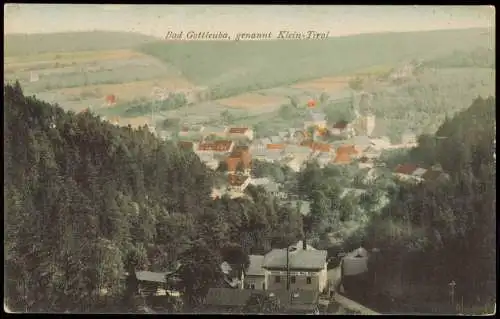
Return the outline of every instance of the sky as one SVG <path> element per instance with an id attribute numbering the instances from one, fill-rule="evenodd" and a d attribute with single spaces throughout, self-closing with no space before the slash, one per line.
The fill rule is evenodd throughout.
<path id="1" fill-rule="evenodd" d="M 5 6 L 4 25 L 4 33 L 45 33 L 100 30 L 111 31 L 131 31 L 159 37 L 163 37 L 168 31 L 225 32 L 232 34 L 240 32 L 269 32 L 276 33 L 283 30 L 302 32 L 311 30 L 319 32 L 330 32 L 330 36 L 340 36 L 365 33 L 413 31 L 483 27 L 494 27 L 495 11 L 494 6 L 366 6 L 346 5 L 342 6 L 296 5 L 144 5 L 47 4 L 10 4 Z"/>

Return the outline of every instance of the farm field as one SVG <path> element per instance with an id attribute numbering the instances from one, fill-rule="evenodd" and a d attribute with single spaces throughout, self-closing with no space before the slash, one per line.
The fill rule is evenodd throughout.
<path id="1" fill-rule="evenodd" d="M 291 86 L 293 88 L 316 91 L 325 92 L 323 91 L 329 92 L 333 92 L 342 91 L 348 88 L 349 86 L 348 82 L 350 81 L 352 77 L 342 76 L 340 77 L 325 77 L 305 82 L 297 83 Z"/>
<path id="2" fill-rule="evenodd" d="M 218 100 L 217 102 L 222 105 L 226 106 L 229 108 L 243 109 L 252 110 L 261 110 L 272 109 L 277 108 L 283 104 L 289 101 L 287 97 L 279 96 L 264 95 L 257 93 L 245 93 L 243 94 L 224 99 Z"/>

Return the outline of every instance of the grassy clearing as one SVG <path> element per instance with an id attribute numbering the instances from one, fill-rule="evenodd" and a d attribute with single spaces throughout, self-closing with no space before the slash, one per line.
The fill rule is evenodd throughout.
<path id="1" fill-rule="evenodd" d="M 242 108 L 244 109 L 265 108 L 273 106 L 278 106 L 284 103 L 288 102 L 288 98 L 284 97 L 276 96 L 264 95 L 256 93 L 247 93 L 224 99 L 216 101 L 221 104 L 230 108 Z"/>

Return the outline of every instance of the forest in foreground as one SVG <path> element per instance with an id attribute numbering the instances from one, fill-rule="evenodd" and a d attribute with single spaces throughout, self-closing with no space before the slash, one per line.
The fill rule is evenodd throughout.
<path id="1" fill-rule="evenodd" d="M 12 311 L 58 312 L 62 311 L 85 312 L 109 310 L 134 311 L 123 277 L 126 270 L 168 271 L 180 261 L 180 289 L 185 292 L 185 303 L 189 310 L 199 304 L 209 287 L 218 286 L 221 280 L 220 263 L 227 251 L 240 251 L 242 256 L 265 252 L 272 246 L 288 244 L 301 237 L 302 221 L 296 210 L 281 205 L 259 189 L 255 189 L 249 198 L 232 200 L 225 197 L 214 202 L 209 195 L 217 177 L 193 153 L 182 151 L 175 145 L 158 139 L 146 128 L 115 127 L 89 112 L 77 114 L 24 95 L 20 84 L 4 85 L 4 128 L 5 166 L 4 191 L 6 219 L 5 238 L 6 284 L 7 307 Z M 105 301 L 99 296 L 103 288 L 109 291 Z"/>

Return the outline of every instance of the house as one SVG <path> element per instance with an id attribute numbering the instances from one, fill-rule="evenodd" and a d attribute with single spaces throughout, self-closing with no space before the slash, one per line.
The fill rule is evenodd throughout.
<path id="1" fill-rule="evenodd" d="M 249 259 L 250 261 L 248 269 L 244 272 L 244 289 L 261 290 L 266 290 L 265 281 L 265 271 L 262 267 L 264 259 L 264 255 L 249 255 Z"/>
<path id="2" fill-rule="evenodd" d="M 199 143 L 196 151 L 197 153 L 202 152 L 212 152 L 221 154 L 222 153 L 229 153 L 233 150 L 234 146 L 234 142 L 233 141 L 223 140 L 218 140 L 216 141 L 215 141 Z"/>
<path id="3" fill-rule="evenodd" d="M 254 137 L 254 133 L 252 129 L 245 127 L 234 127 L 228 129 L 228 138 L 233 139 L 246 139 L 252 141 Z"/>
<path id="4" fill-rule="evenodd" d="M 335 123 L 330 130 L 330 133 L 335 136 L 339 136 L 348 138 L 352 136 L 353 136 L 353 131 L 354 133 L 352 126 L 349 122 L 345 121 L 340 121 L 336 123 Z"/>
<path id="5" fill-rule="evenodd" d="M 283 290 L 287 288 L 287 268 L 289 271 L 290 289 L 309 290 L 320 293 L 326 288 L 327 282 L 327 250 L 307 250 L 307 245 L 305 249 L 296 249 L 292 251 L 288 250 L 288 259 L 287 256 L 287 249 L 274 249 L 264 256 L 263 267 L 265 270 L 266 276 L 265 285 L 270 290 Z"/>
<path id="6" fill-rule="evenodd" d="M 229 186 L 229 190 L 240 192 L 243 192 L 249 184 L 249 183 L 251 179 L 249 176 L 237 175 L 233 174 L 229 174 L 228 177 Z"/>
<path id="7" fill-rule="evenodd" d="M 394 175 L 399 179 L 403 181 L 417 181 L 421 180 L 421 175 L 426 172 L 421 170 L 416 164 L 411 164 L 407 163 L 409 164 L 401 164 L 397 166 L 394 170 Z M 416 172 L 417 174 L 414 173 Z"/>

